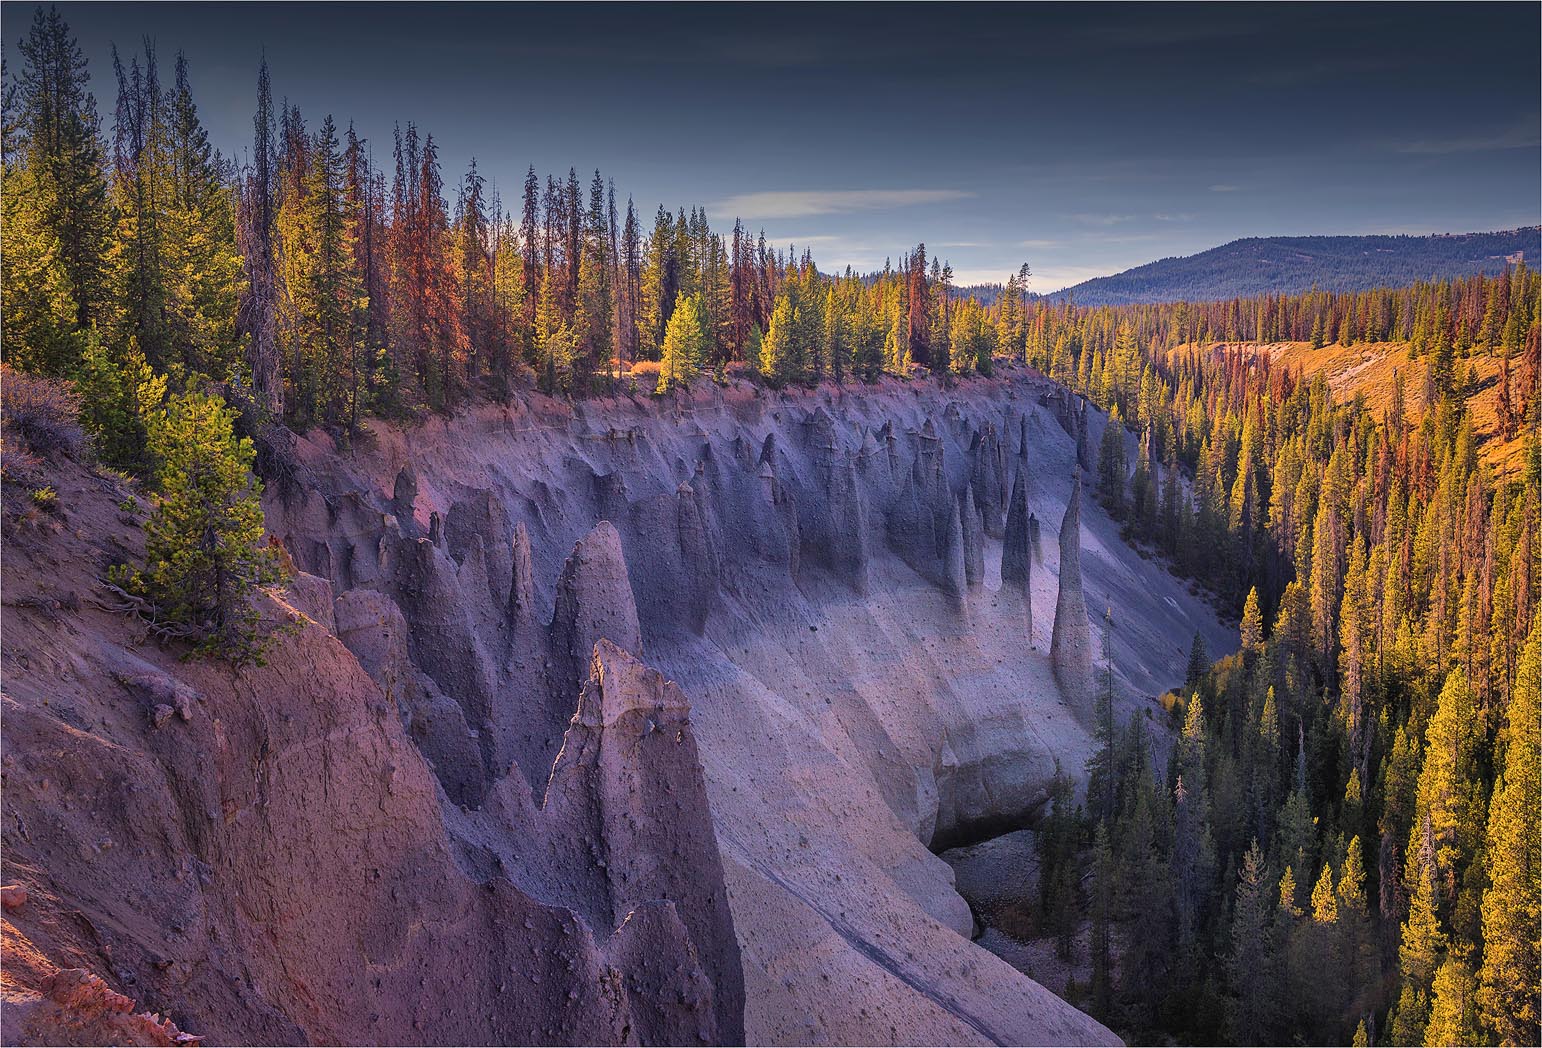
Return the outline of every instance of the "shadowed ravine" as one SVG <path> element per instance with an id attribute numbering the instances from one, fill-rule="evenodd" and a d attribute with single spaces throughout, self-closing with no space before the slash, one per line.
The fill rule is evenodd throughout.
<path id="1" fill-rule="evenodd" d="M 720 843 L 745 966 L 750 1040 L 883 1039 L 861 1016 L 904 1013 L 913 1027 L 896 1038 L 974 1039 L 956 1026 L 971 1011 L 1007 1040 L 1086 1039 L 1085 1020 L 958 938 L 971 924 L 946 867 L 927 850 L 1017 827 L 1041 805 L 1056 759 L 1074 775 L 1086 760 L 1090 649 L 1085 607 L 1116 609 L 1114 649 L 1123 692 L 1154 695 L 1178 675 L 1195 628 L 1219 651 L 1230 642 L 1207 609 L 1161 569 L 1134 556 L 1099 509 L 1084 500 L 1076 535 L 1056 539 L 1077 468 L 1077 448 L 1098 442 L 1055 386 L 1020 375 L 966 383 L 951 394 L 888 382 L 875 389 L 773 395 L 739 386 L 663 402 L 601 401 L 572 406 L 538 398 L 380 437 L 346 458 L 311 440 L 297 446 L 301 490 L 270 493 L 268 518 L 303 568 L 330 578 L 345 601 L 358 590 L 387 593 L 402 609 L 414 638 L 411 729 L 448 789 L 472 803 L 511 761 L 537 784 L 569 712 L 560 696 L 597 637 L 608 636 L 676 681 L 690 701 Z M 1064 560 L 1084 546 L 1085 601 L 1057 585 Z M 826 951 L 845 993 L 798 967 L 811 950 Z M 891 941 L 906 928 L 899 970 L 873 965 L 871 949 Z M 895 1011 L 892 994 L 951 985 Z M 1029 1010 L 1008 1002 L 1025 993 L 1041 1003 Z"/>
<path id="2" fill-rule="evenodd" d="M 1124 695 L 1153 695 L 1179 674 L 1193 632 L 1223 652 L 1229 636 L 1183 585 L 1127 548 L 1098 506 L 1081 499 L 1076 533 L 1059 535 L 1075 485 L 1079 429 L 1102 422 L 1023 371 L 945 390 L 887 381 L 873 388 L 772 394 L 739 384 L 664 400 L 557 401 L 534 395 L 404 429 L 376 424 L 345 453 L 319 432 L 281 444 L 265 500 L 268 525 L 301 571 L 284 598 L 307 625 L 262 669 L 239 674 L 134 647 L 123 621 L 93 614 L 78 634 L 51 638 L 39 612 L 7 604 L 6 625 L 40 652 L 7 679 L 7 729 L 37 736 L 36 754 L 70 736 L 64 717 L 108 720 L 99 741 L 128 765 L 71 787 L 144 797 L 117 829 L 73 809 L 81 843 L 109 834 L 120 847 L 114 866 L 64 868 L 8 829 L 13 861 L 48 873 L 23 933 L 54 965 L 134 976 L 116 987 L 213 1039 L 382 1041 L 402 1032 L 430 1041 L 733 1041 L 765 1043 L 1104 1043 L 1110 1032 L 968 940 L 973 922 L 948 866 L 929 851 L 1019 826 L 1041 805 L 1056 764 L 1077 773 L 1089 752 L 1089 609 L 1113 608 L 1115 670 Z M 8 553 L 7 588 L 90 587 L 84 567 L 60 578 L 43 553 Z M 41 766 L 7 800 L 31 824 L 60 817 Z M 112 520 L 111 494 L 80 480 L 82 505 L 101 503 L 100 542 L 133 542 Z M 188 716 L 147 727 L 144 712 L 186 687 Z M 86 912 L 112 954 L 44 916 Z M 73 740 L 82 768 L 106 767 L 91 736 Z M 38 667 L 83 666 L 61 690 Z M 1058 585 L 1078 559 L 1082 600 Z M 173 923 L 186 929 L 169 964 L 163 943 Z M 213 753 L 212 777 L 188 776 Z"/>

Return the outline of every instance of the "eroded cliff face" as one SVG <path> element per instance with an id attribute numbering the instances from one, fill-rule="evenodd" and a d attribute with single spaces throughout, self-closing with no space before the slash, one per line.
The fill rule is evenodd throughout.
<path id="1" fill-rule="evenodd" d="M 582 666 L 567 662 L 542 703 L 567 706 L 571 720 L 552 729 L 562 755 L 539 771 L 534 791 L 520 768 L 490 775 L 511 734 L 467 732 L 460 702 L 494 701 L 479 685 L 480 634 L 461 587 L 488 584 L 476 560 L 460 566 L 426 538 L 403 538 L 394 553 L 419 586 L 398 593 L 427 637 L 413 638 L 396 598 L 365 590 L 334 599 L 329 581 L 308 574 L 263 608 L 269 620 L 296 624 L 259 669 L 181 662 L 145 643 L 132 622 L 92 608 L 95 577 L 112 555 L 134 552 L 138 537 L 113 481 L 61 464 L 58 516 L 6 521 L 4 644 L 4 824 L 6 898 L 5 1043 L 175 1043 L 187 1029 L 214 1043 L 719 1043 L 743 1041 L 743 976 L 687 699 L 619 644 L 638 640 L 616 628 L 625 594 L 588 585 L 616 551 L 615 532 L 596 528 L 557 585 L 569 638 L 589 648 Z M 417 665 L 414 650 L 435 652 L 450 700 Z M 432 745 L 416 746 L 409 730 L 424 726 Z M 475 794 L 480 806 L 467 810 L 452 798 Z"/>
<path id="2" fill-rule="evenodd" d="M 1077 772 L 1090 750 L 1082 661 L 1111 608 L 1116 675 L 1130 695 L 1156 694 L 1179 676 L 1195 629 L 1219 652 L 1230 638 L 1181 584 L 1125 547 L 1101 509 L 1083 501 L 1076 536 L 1039 537 L 1067 514 L 1078 455 L 1099 419 L 1027 372 L 991 380 L 782 393 L 705 384 L 690 397 L 564 403 L 535 395 L 410 428 L 374 426 L 345 453 L 321 433 L 298 438 L 264 500 L 270 528 L 304 571 L 285 598 L 308 624 L 263 671 L 180 666 L 154 650 L 131 650 L 128 624 L 83 610 L 88 627 L 56 638 L 39 607 L 12 607 L 13 558 L 7 550 L 6 689 L 40 756 L 7 771 L 9 874 L 19 855 L 64 911 L 110 914 L 130 948 L 123 989 L 199 1033 L 260 1040 L 483 1041 L 733 1040 L 792 1043 L 1104 1043 L 1110 1033 L 969 941 L 970 913 L 930 846 L 1022 821 L 1040 806 L 1056 763 Z M 154 861 L 133 907 L 87 877 L 98 857 L 60 874 L 63 856 L 90 846 L 116 806 L 159 813 L 131 836 Z M 115 978 L 89 934 L 53 916 L 47 956 Z M 41 593 L 90 591 L 90 562 L 54 578 L 52 538 L 27 560 L 21 579 Z M 155 672 L 201 697 L 183 707 L 93 688 Z M 66 741 L 93 772 L 132 757 L 134 774 L 59 786 L 55 754 Z M 164 970 L 172 918 L 193 937 Z M 1060 593 L 1059 577 L 1079 560 L 1080 601 Z M 69 715 L 49 699 L 65 666 Z M 35 826 L 81 822 L 70 837 Z"/>
<path id="3" fill-rule="evenodd" d="M 1085 656 L 1111 607 L 1117 676 L 1131 694 L 1157 694 L 1179 676 L 1195 628 L 1219 651 L 1228 637 L 1182 585 L 1126 548 L 1102 510 L 1084 501 L 1076 537 L 1040 539 L 1066 515 L 1078 454 L 1101 419 L 1041 380 L 1020 372 L 944 390 L 903 383 L 780 394 L 704 384 L 690 397 L 563 403 L 535 396 L 404 431 L 380 427 L 345 456 L 320 436 L 296 444 L 297 485 L 268 493 L 269 524 L 307 570 L 331 578 L 341 593 L 387 595 L 414 636 L 402 685 L 408 728 L 461 801 L 475 808 L 513 762 L 536 788 L 569 710 L 553 704 L 597 631 L 640 651 L 689 697 L 746 974 L 748 1038 L 780 1042 L 1080 1042 L 1108 1033 L 967 941 L 970 914 L 928 847 L 1022 820 L 1041 804 L 1056 761 L 1074 774 L 1089 753 L 1087 692 L 1059 685 L 1052 657 L 1063 550 L 1080 560 L 1083 596 L 1058 630 Z M 460 715 L 479 749 L 433 728 Z M 567 593 L 588 593 L 591 612 L 575 617 Z"/>

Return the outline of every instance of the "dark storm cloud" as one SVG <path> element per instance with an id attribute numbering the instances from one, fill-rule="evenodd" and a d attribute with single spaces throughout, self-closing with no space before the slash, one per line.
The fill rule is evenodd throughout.
<path id="1" fill-rule="evenodd" d="M 393 123 L 411 121 L 436 135 L 451 185 L 472 154 L 511 198 L 532 162 L 540 172 L 603 169 L 649 218 L 655 206 L 705 203 L 720 226 L 739 213 L 779 243 L 811 244 L 823 266 L 877 266 L 919 239 L 944 248 L 963 280 L 1005 274 L 1027 255 L 1039 289 L 1250 234 L 1479 230 L 1539 221 L 1537 5 L 914 5 L 792 6 L 196 5 L 76 4 L 63 7 L 87 51 L 102 112 L 111 113 L 110 42 L 126 53 L 151 36 L 166 65 L 179 48 L 188 54 L 195 94 L 217 145 L 239 157 L 249 136 L 257 61 L 267 53 L 276 90 L 314 121 L 329 112 L 371 138 L 378 159 L 387 157 Z M 32 15 L 31 5 L 3 6 L 7 61 Z"/>

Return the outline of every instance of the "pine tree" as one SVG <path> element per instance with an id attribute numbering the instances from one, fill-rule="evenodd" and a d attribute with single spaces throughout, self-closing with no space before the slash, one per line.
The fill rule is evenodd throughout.
<path id="1" fill-rule="evenodd" d="M 1100 500 L 1116 520 L 1123 520 L 1126 508 L 1126 480 L 1127 460 L 1125 452 L 1123 424 L 1117 406 L 1110 413 L 1103 431 L 1098 462 L 1098 492 Z"/>
<path id="2" fill-rule="evenodd" d="M 7 178 L 6 195 L 20 191 L 27 194 L 32 214 L 56 268 L 49 279 L 59 281 L 49 306 L 53 322 L 78 335 L 93 323 L 104 326 L 111 318 L 108 265 L 111 219 L 100 126 L 84 54 L 56 8 L 37 8 L 28 34 L 18 47 L 23 66 L 16 82 L 17 140 L 6 142 Z M 30 176 L 20 186 L 11 184 L 13 151 Z M 6 297 L 7 329 L 11 328 L 13 312 L 28 304 Z M 51 361 L 53 355 L 36 346 L 32 352 Z M 60 374 L 74 361 L 54 361 Z"/>
<path id="3" fill-rule="evenodd" d="M 164 410 L 150 417 L 149 450 L 156 463 L 156 506 L 146 525 L 146 568 L 115 570 L 114 582 L 142 602 L 139 609 L 160 636 L 186 638 L 194 644 L 194 653 L 216 655 L 237 663 L 259 660 L 269 639 L 251 599 L 259 588 L 281 582 L 284 576 L 273 547 L 260 546 L 264 520 L 258 499 L 262 485 L 249 473 L 254 454 L 250 438 L 236 438 L 233 427 L 236 414 L 217 397 L 195 391 L 171 396 Z"/>
<path id="4" fill-rule="evenodd" d="M 1207 651 L 1203 638 L 1197 630 L 1193 637 L 1185 674 L 1185 688 L 1191 691 L 1198 686 L 1208 670 L 1210 665 Z"/>
<path id="5" fill-rule="evenodd" d="M 1174 747 L 1172 767 L 1175 774 L 1172 864 L 1180 947 L 1190 947 L 1199 931 L 1204 902 L 1215 867 L 1216 855 L 1210 820 L 1206 753 L 1205 716 L 1200 695 L 1196 693 L 1190 698 L 1182 732 Z"/>
<path id="6" fill-rule="evenodd" d="M 1470 965 L 1458 951 L 1453 950 L 1447 956 L 1435 977 L 1429 1017 L 1425 1032 L 1424 1044 L 1430 1048 L 1440 1048 L 1451 1045 L 1474 1045 L 1482 1043 L 1482 1036 L 1478 1026 L 1475 984 Z"/>
<path id="7" fill-rule="evenodd" d="M 87 333 L 85 351 L 75 377 L 76 390 L 80 397 L 80 417 L 83 427 L 92 437 L 99 458 L 110 465 L 138 474 L 146 473 L 153 464 L 149 456 L 147 420 L 158 409 L 166 393 L 167 378 L 152 371 L 133 338 L 117 360 L 93 330 Z"/>
<path id="8" fill-rule="evenodd" d="M 1311 613 L 1311 635 L 1312 651 L 1322 665 L 1326 665 L 1337 639 L 1337 612 L 1341 601 L 1340 520 L 1332 498 L 1325 492 L 1319 503 L 1312 530 L 1313 540 L 1310 577 L 1308 590 Z"/>
<path id="9" fill-rule="evenodd" d="M 1427 995 L 1432 986 L 1437 967 L 1446 947 L 1446 937 L 1441 929 L 1437 913 L 1437 898 L 1434 879 L 1430 864 L 1426 862 L 1419 866 L 1407 919 L 1403 925 L 1399 949 L 1400 968 L 1405 984 L 1422 995 Z"/>
<path id="10" fill-rule="evenodd" d="M 658 383 L 655 392 L 662 394 L 677 386 L 687 386 L 699 372 L 706 350 L 706 334 L 701 316 L 699 294 L 688 297 L 682 295 L 673 309 L 664 340 Z"/>
<path id="11" fill-rule="evenodd" d="M 188 373 L 225 381 L 237 375 L 242 365 L 236 319 L 243 287 L 242 261 L 237 252 L 235 204 L 224 163 L 211 147 L 193 101 L 186 59 L 179 53 L 175 67 L 175 79 L 165 104 L 169 183 L 160 224 L 164 232 L 167 329 L 171 349 Z"/>
<path id="12" fill-rule="evenodd" d="M 1297 899 L 1299 890 L 1295 879 L 1293 866 L 1287 864 L 1278 885 L 1278 910 L 1282 917 L 1291 920 L 1301 917 L 1302 912 L 1297 904 Z"/>
<path id="13" fill-rule="evenodd" d="M 1240 628 L 1241 644 L 1244 651 L 1256 654 L 1261 651 L 1263 644 L 1263 629 L 1258 597 L 1257 586 L 1252 586 L 1249 591 L 1246 599 Z"/>
<path id="14" fill-rule="evenodd" d="M 1090 934 L 1090 956 L 1091 976 L 1090 994 L 1092 1015 L 1106 1020 L 1111 1014 L 1113 981 L 1112 921 L 1117 893 L 1117 867 L 1109 835 L 1109 824 L 1101 821 L 1096 826 L 1093 849 L 1093 875 L 1090 904 L 1091 929 Z"/>
<path id="15" fill-rule="evenodd" d="M 364 368 L 364 288 L 357 269 L 353 233 L 346 211 L 343 163 L 334 122 L 329 115 L 316 135 L 299 192 L 285 200 L 279 222 L 293 351 L 287 403 L 298 425 L 351 423 L 357 416 L 356 398 Z"/>
<path id="16" fill-rule="evenodd" d="M 1319 878 L 1314 887 L 1311 895 L 1312 915 L 1313 921 L 1319 924 L 1335 924 L 1338 920 L 1337 897 L 1334 890 L 1332 869 L 1325 863 Z"/>
<path id="17" fill-rule="evenodd" d="M 16 161 L 8 149 L 4 169 L 4 192 L 0 196 L 0 252 L 5 262 L 0 268 L 0 296 L 5 302 L 5 352 L 7 360 L 20 370 L 47 375 L 67 375 L 81 357 L 84 340 L 69 276 L 62 259 L 58 235 L 50 225 L 51 193 L 35 167 Z"/>
<path id="18" fill-rule="evenodd" d="M 1275 1039 L 1278 987 L 1273 969 L 1275 960 L 1269 886 L 1265 878 L 1264 857 L 1255 839 L 1244 856 L 1239 873 L 1230 935 L 1231 945 L 1226 964 L 1227 978 L 1231 999 L 1227 1020 L 1228 1032 L 1233 1044 L 1272 1043 Z"/>
<path id="19" fill-rule="evenodd" d="M 1098 746 L 1087 764 L 1087 798 L 1091 816 L 1098 823 L 1110 821 L 1115 817 L 1119 793 L 1119 774 L 1114 706 L 1115 692 L 1111 646 L 1110 626 L 1106 626 L 1103 637 L 1103 653 L 1104 667 L 1103 678 L 1094 704 L 1094 739 Z"/>
<path id="20" fill-rule="evenodd" d="M 614 299 L 608 230 L 605 214 L 604 184 L 597 169 L 591 184 L 590 201 L 584 222 L 576 290 L 574 330 L 579 345 L 580 359 L 576 365 L 582 382 L 587 383 L 590 377 L 609 371 L 614 345 L 612 334 Z"/>
<path id="21" fill-rule="evenodd" d="M 1448 674 L 1427 730 L 1424 763 L 1418 779 L 1414 821 L 1428 833 L 1432 878 L 1443 909 L 1455 902 L 1456 890 L 1468 863 L 1476 851 L 1482 831 L 1481 793 L 1475 780 L 1478 741 L 1477 724 L 1470 689 L 1464 673 L 1458 668 Z M 1419 850 L 1410 849 L 1408 879 L 1411 884 L 1421 875 L 1418 866 L 1426 860 Z"/>
<path id="22" fill-rule="evenodd" d="M 802 379 L 801 347 L 797 343 L 797 324 L 796 311 L 792 298 L 786 294 L 778 296 L 769 325 L 761 344 L 759 359 L 759 370 L 764 379 L 773 386 L 780 386 Z"/>
<path id="23" fill-rule="evenodd" d="M 1425 1044 L 1425 1034 L 1429 1011 L 1428 995 L 1405 984 L 1400 994 L 1397 1004 L 1389 1013 L 1387 1043 L 1402 1046 L 1421 1046 Z"/>
<path id="24" fill-rule="evenodd" d="M 560 306 L 557 300 L 557 284 L 561 276 L 548 269 L 543 274 L 536 316 L 534 339 L 538 360 L 539 385 L 543 392 L 551 394 L 570 388 L 576 351 L 576 345 L 571 328 L 562 320 Z"/>
<path id="25" fill-rule="evenodd" d="M 282 416 L 284 410 L 277 314 L 279 295 L 277 261 L 275 255 L 275 224 L 278 207 L 278 175 L 275 148 L 275 124 L 268 67 L 265 59 L 259 67 L 257 107 L 254 117 L 254 136 L 250 170 L 241 187 L 238 231 L 238 243 L 246 278 L 237 318 L 238 332 L 248 339 L 248 358 L 254 398 L 259 411 L 274 419 Z"/>
<path id="26" fill-rule="evenodd" d="M 1509 733 L 1501 776 L 1496 784 L 1490 808 L 1486 839 L 1489 885 L 1482 899 L 1483 954 L 1478 995 L 1485 1022 L 1505 1045 L 1532 1045 L 1542 1040 L 1542 1026 L 1538 1009 L 1539 965 L 1537 939 L 1542 882 L 1542 853 L 1537 814 L 1542 807 L 1542 787 L 1539 783 L 1538 753 L 1542 751 L 1542 732 L 1539 728 L 1538 694 L 1542 689 L 1542 628 L 1535 620 L 1520 659 L 1507 720 Z"/>
<path id="27" fill-rule="evenodd" d="M 485 196 L 486 184 L 473 157 L 459 187 L 453 231 L 458 278 L 458 297 L 461 327 L 466 336 L 468 348 L 467 376 L 472 385 L 481 380 L 483 370 L 494 371 L 490 357 L 496 355 L 497 329 L 493 267 L 497 232 L 492 227 Z"/>
<path id="28" fill-rule="evenodd" d="M 1057 937 L 1057 953 L 1064 959 L 1070 958 L 1070 942 L 1077 920 L 1076 886 L 1079 881 L 1077 852 L 1079 841 L 1079 830 L 1075 809 L 1075 783 L 1057 764 L 1049 788 L 1049 813 L 1035 839 L 1038 862 L 1039 911 L 1044 930 Z"/>

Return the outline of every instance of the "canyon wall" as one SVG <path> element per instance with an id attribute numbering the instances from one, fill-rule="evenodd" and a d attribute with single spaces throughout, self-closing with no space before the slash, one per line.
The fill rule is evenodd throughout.
<path id="1" fill-rule="evenodd" d="M 734 1040 L 768 1043 L 1102 1043 L 1110 1033 L 968 940 L 972 918 L 932 847 L 1023 822 L 1039 808 L 1056 765 L 1078 774 L 1090 750 L 1085 656 L 1109 636 L 1125 713 L 1178 680 L 1195 630 L 1219 653 L 1235 641 L 1185 586 L 1126 547 L 1100 507 L 1082 499 L 1077 536 L 1040 537 L 1066 517 L 1081 446 L 1101 421 L 1026 371 L 993 379 L 776 393 L 737 383 L 674 397 L 561 402 L 533 394 L 405 429 L 372 423 L 345 451 L 320 432 L 292 439 L 265 497 L 268 526 L 303 572 L 273 614 L 299 613 L 304 626 L 261 671 L 186 665 L 133 641 L 131 625 L 102 613 L 70 610 L 62 636 L 50 629 L 47 593 L 87 594 L 102 547 L 64 553 L 55 537 L 6 574 L 7 729 L 29 732 L 24 764 L 6 767 L 8 876 L 23 862 L 44 889 L 35 925 L 18 929 L 59 967 L 90 969 L 194 1031 L 228 1039 L 470 1041 Z M 91 869 L 116 870 L 93 852 L 95 834 L 134 844 L 137 895 L 112 900 Z M 110 914 L 126 980 L 66 911 Z M 191 937 L 180 962 L 155 946 L 175 920 Z M 1079 559 L 1079 601 L 1059 592 L 1065 557 Z M 129 782 L 129 827 L 101 828 Z M 57 752 L 79 752 L 82 782 L 60 778 Z M 14 605 L 17 583 L 37 589 L 37 604 Z M 132 549 L 134 534 L 119 522 L 110 544 Z M 160 702 L 184 686 L 201 699 Z"/>

